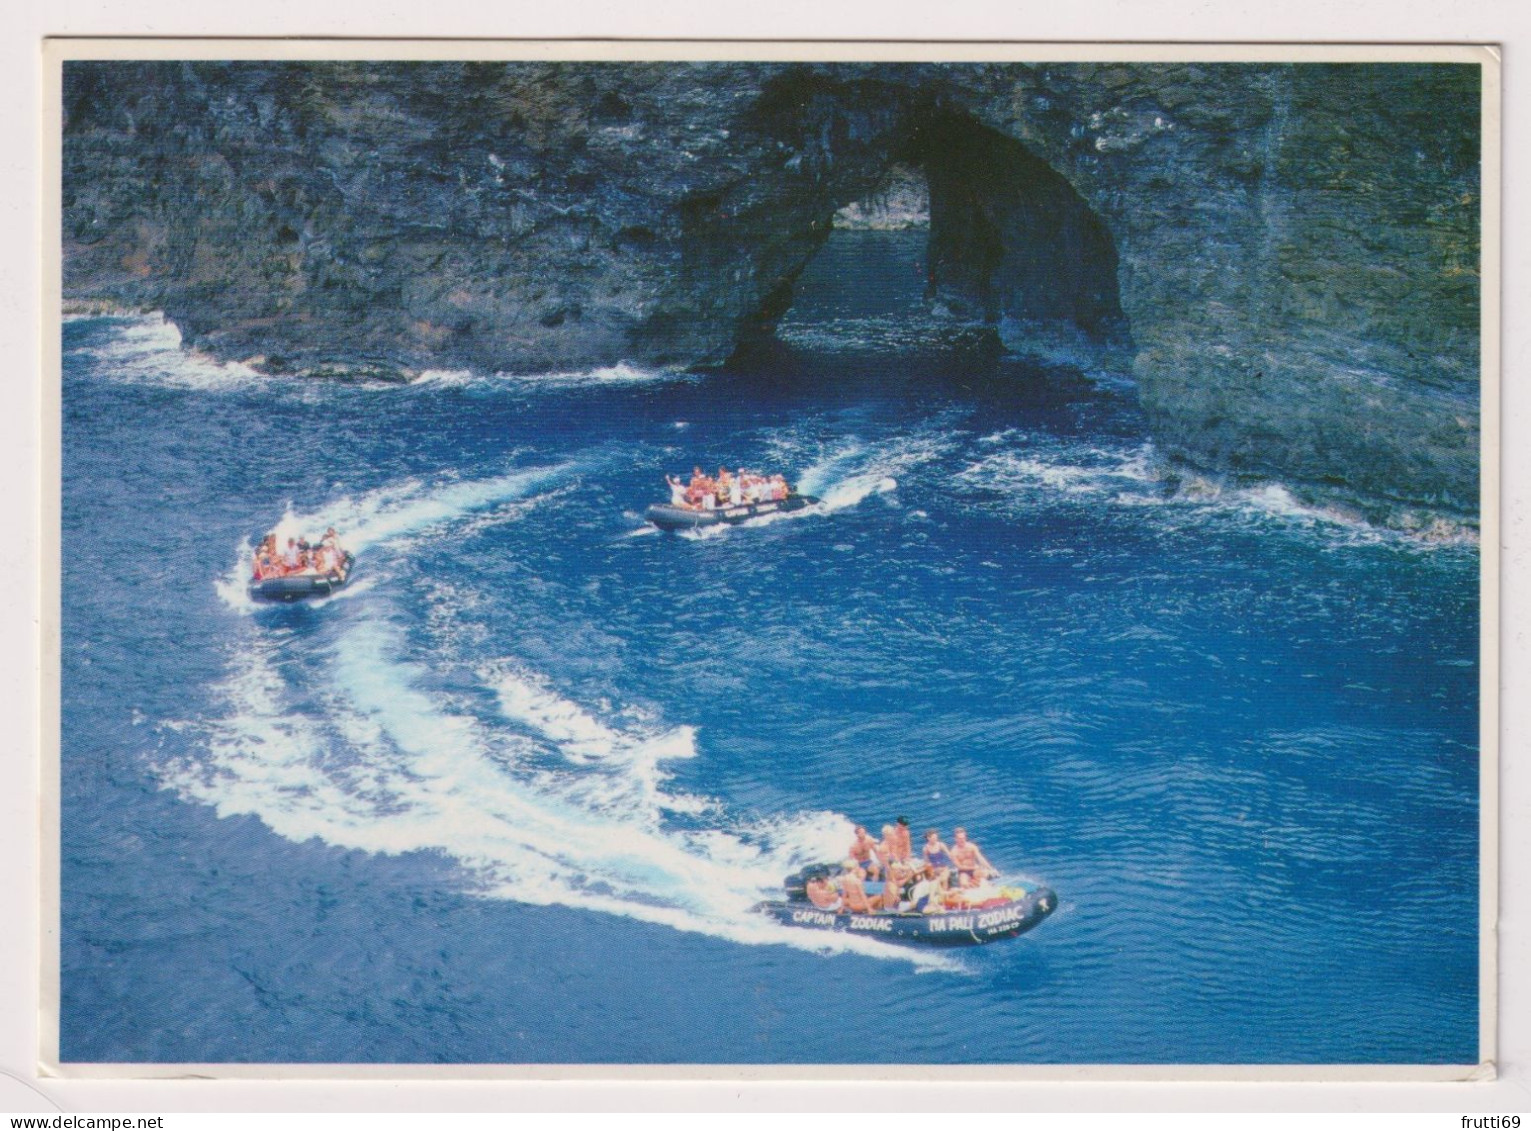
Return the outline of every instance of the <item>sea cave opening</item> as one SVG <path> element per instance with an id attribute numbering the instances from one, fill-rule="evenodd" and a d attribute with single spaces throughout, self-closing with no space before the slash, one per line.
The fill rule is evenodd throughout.
<path id="1" fill-rule="evenodd" d="M 908 113 L 887 141 L 885 162 L 876 181 L 847 198 L 835 198 L 832 218 L 820 221 L 821 239 L 785 287 L 772 296 L 761 320 L 779 342 L 798 344 L 849 336 L 870 347 L 933 346 L 943 342 L 968 348 L 980 340 L 1016 352 L 1068 357 L 1131 346 L 1130 330 L 1120 302 L 1117 252 L 1109 228 L 1065 178 L 1018 141 L 960 112 L 928 108 Z"/>

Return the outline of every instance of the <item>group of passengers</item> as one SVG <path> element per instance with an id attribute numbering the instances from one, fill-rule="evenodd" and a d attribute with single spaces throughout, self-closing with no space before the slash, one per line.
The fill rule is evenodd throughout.
<path id="1" fill-rule="evenodd" d="M 821 909 L 854 913 L 899 912 L 935 913 L 967 904 L 969 891 L 1000 875 L 962 828 L 955 828 L 951 847 L 942 842 L 938 830 L 928 829 L 918 858 L 912 849 L 908 818 L 900 816 L 896 824 L 882 826 L 882 840 L 873 840 L 862 825 L 855 828 L 852 844 L 837 876 L 815 876 L 805 885 L 808 899 Z"/>
<path id="2" fill-rule="evenodd" d="M 697 465 L 688 483 L 677 476 L 666 475 L 672 505 L 692 509 L 711 510 L 721 506 L 736 506 L 748 503 L 785 500 L 790 493 L 790 488 L 782 474 L 767 476 L 741 468 L 732 474 L 727 468 L 720 468 L 716 477 L 708 476 Z"/>
<path id="3" fill-rule="evenodd" d="M 254 557 L 253 576 L 256 581 L 297 575 L 341 577 L 346 567 L 346 555 L 334 527 L 329 527 L 318 544 L 288 536 L 285 547 L 279 546 L 276 532 L 269 533 L 257 548 Z"/>

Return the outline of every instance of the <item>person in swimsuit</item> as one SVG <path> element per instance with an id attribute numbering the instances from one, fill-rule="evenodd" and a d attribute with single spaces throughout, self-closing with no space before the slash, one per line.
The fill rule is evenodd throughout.
<path id="1" fill-rule="evenodd" d="M 842 862 L 842 872 L 840 878 L 840 889 L 844 910 L 856 914 L 870 914 L 876 910 L 869 899 L 863 883 L 861 869 L 853 858 L 848 858 Z"/>
<path id="2" fill-rule="evenodd" d="M 961 886 L 966 887 L 976 887 L 981 880 L 997 877 L 999 873 L 992 866 L 975 843 L 968 840 L 965 828 L 959 827 L 954 830 L 954 842 L 950 850 L 951 859 L 954 861 Z"/>
<path id="3" fill-rule="evenodd" d="M 841 899 L 827 876 L 815 876 L 806 883 L 806 896 L 815 907 L 831 911 L 838 911 L 841 906 Z"/>
<path id="4" fill-rule="evenodd" d="M 955 865 L 948 849 L 939 839 L 938 829 L 928 829 L 925 838 L 925 843 L 922 850 L 922 856 L 925 863 L 934 866 L 939 869 L 950 869 Z"/>
<path id="5" fill-rule="evenodd" d="M 881 830 L 882 838 L 877 845 L 877 853 L 882 861 L 885 870 L 891 867 L 892 863 L 900 859 L 897 833 L 893 825 L 884 825 Z"/>
<path id="6" fill-rule="evenodd" d="M 897 819 L 895 830 L 898 842 L 895 859 L 908 863 L 912 860 L 913 854 L 910 825 L 908 817 L 900 815 Z"/>
<path id="7" fill-rule="evenodd" d="M 869 836 L 864 826 L 855 826 L 854 837 L 849 853 L 862 871 L 865 879 L 877 880 L 881 873 L 881 862 L 878 856 L 876 843 Z"/>

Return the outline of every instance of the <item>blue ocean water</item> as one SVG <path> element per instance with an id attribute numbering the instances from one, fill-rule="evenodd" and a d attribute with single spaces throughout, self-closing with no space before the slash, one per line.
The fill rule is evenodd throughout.
<path id="1" fill-rule="evenodd" d="M 176 330 L 156 317 L 71 319 L 64 324 L 61 1051 L 64 1061 L 666 1063 L 1468 1063 L 1478 1056 L 1478 550 L 1471 544 L 1427 545 L 1302 508 L 1278 485 L 1221 494 L 1179 492 L 1161 478 L 1128 383 L 932 341 L 855 273 L 909 257 L 906 242 L 866 239 L 786 321 L 778 349 L 706 376 L 616 369 L 526 378 L 437 372 L 406 388 L 264 378 L 181 351 Z M 747 912 L 800 863 L 842 855 L 854 821 L 877 828 L 900 813 L 945 832 L 962 823 L 998 866 L 1056 889 L 1060 911 L 1022 939 L 959 952 L 930 952 L 779 927 Z M 657 535 L 640 521 L 667 473 L 723 463 L 783 470 L 826 503 L 819 511 L 701 536 Z M 257 608 L 242 593 L 249 546 L 275 525 L 317 532 L 335 524 L 359 558 L 352 586 L 321 603 Z"/>

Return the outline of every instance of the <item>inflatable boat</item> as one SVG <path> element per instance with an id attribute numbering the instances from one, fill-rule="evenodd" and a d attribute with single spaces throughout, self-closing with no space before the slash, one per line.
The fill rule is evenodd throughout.
<path id="1" fill-rule="evenodd" d="M 880 938 L 892 942 L 938 946 L 978 945 L 1016 937 L 1035 927 L 1057 909 L 1057 896 L 1049 887 L 1009 881 L 968 890 L 970 904 L 961 908 L 949 907 L 933 913 L 886 911 L 858 914 L 821 909 L 809 901 L 803 888 L 812 874 L 831 875 L 837 870 L 822 864 L 787 877 L 785 884 L 788 899 L 758 903 L 753 909 L 786 925 Z M 881 884 L 866 883 L 868 894 L 880 892 Z"/>
<path id="2" fill-rule="evenodd" d="M 350 553 L 344 553 L 340 569 L 323 574 L 309 571 L 249 581 L 247 591 L 253 600 L 290 602 L 303 599 L 328 596 L 345 586 L 351 573 L 354 559 Z"/>
<path id="3" fill-rule="evenodd" d="M 719 506 L 713 509 L 703 509 L 666 503 L 654 504 L 647 509 L 644 518 L 649 522 L 663 530 L 674 531 L 722 525 L 737 525 L 768 514 L 798 511 L 819 503 L 819 499 L 812 496 L 789 494 L 786 498 Z"/>

